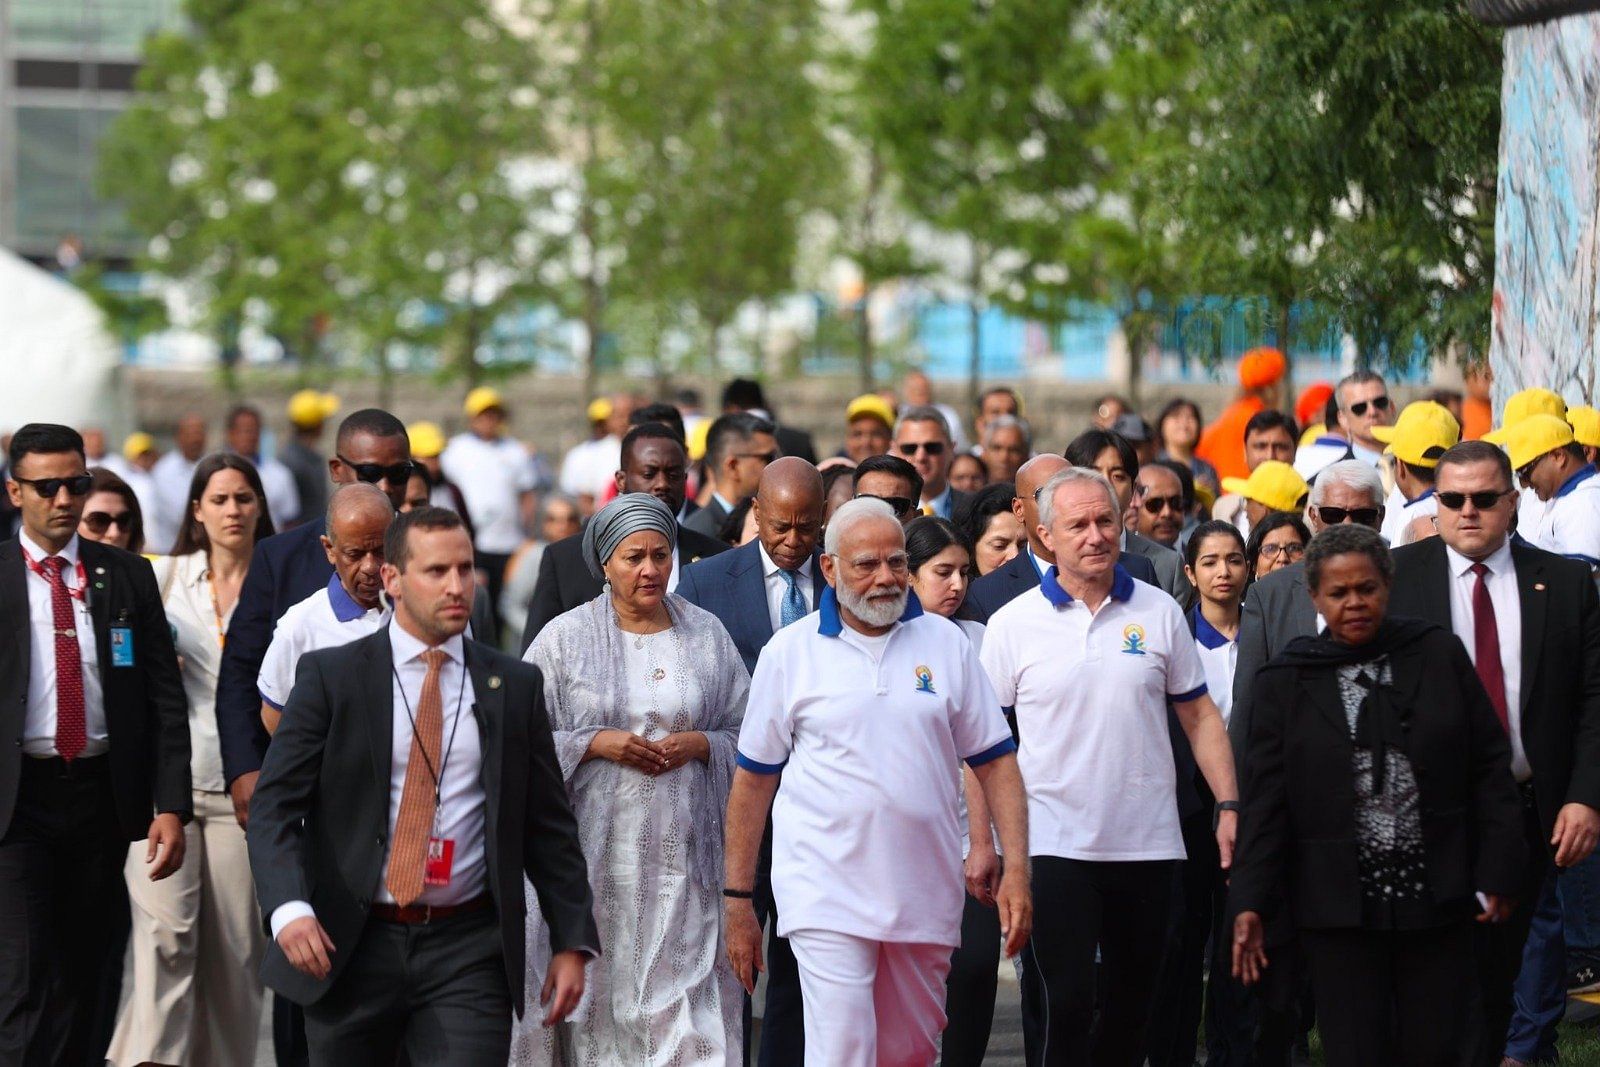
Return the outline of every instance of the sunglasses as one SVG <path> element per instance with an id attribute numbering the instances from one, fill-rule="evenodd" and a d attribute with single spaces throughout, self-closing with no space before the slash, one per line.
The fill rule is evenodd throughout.
<path id="1" fill-rule="evenodd" d="M 1457 492 L 1436 492 L 1437 501 L 1440 506 L 1452 511 L 1461 510 L 1469 499 L 1477 510 L 1489 510 L 1498 505 L 1501 500 L 1513 494 L 1514 490 L 1504 491 L 1481 491 L 1469 493 Z"/>
<path id="2" fill-rule="evenodd" d="M 82 524 L 97 536 L 105 533 L 111 525 L 116 525 L 121 531 L 126 532 L 131 529 L 133 521 L 132 513 L 127 511 L 116 513 L 109 513 L 97 511 L 85 513 L 81 519 Z"/>
<path id="3" fill-rule="evenodd" d="M 858 494 L 855 499 L 875 499 L 884 502 L 893 510 L 896 515 L 903 516 L 918 510 L 916 502 L 907 497 L 887 497 L 874 494 Z"/>
<path id="4" fill-rule="evenodd" d="M 1549 452 L 1536 458 L 1522 467 L 1517 469 L 1516 474 L 1518 478 L 1522 483 L 1526 484 L 1530 482 L 1534 471 Z"/>
<path id="5" fill-rule="evenodd" d="M 1376 528 L 1378 524 L 1380 508 L 1368 508 L 1348 509 L 1330 506 L 1319 506 L 1316 510 L 1323 525 L 1328 526 L 1344 524 L 1348 519 L 1356 524 Z"/>
<path id="6" fill-rule="evenodd" d="M 903 455 L 910 456 L 918 455 L 919 451 L 931 456 L 942 455 L 945 451 L 945 443 L 937 441 L 913 442 L 896 445 L 897 450 Z"/>
<path id="7" fill-rule="evenodd" d="M 1390 399 L 1386 395 L 1374 398 L 1369 401 L 1354 402 L 1350 405 L 1349 410 L 1355 416 L 1364 416 L 1367 412 L 1369 404 L 1374 411 L 1382 412 L 1390 408 Z"/>
<path id="8" fill-rule="evenodd" d="M 387 466 L 373 463 L 355 463 L 336 453 L 336 458 L 355 473 L 358 480 L 365 483 L 376 484 L 386 479 L 393 485 L 404 484 L 416 470 L 417 465 L 409 461 Z"/>
<path id="9" fill-rule="evenodd" d="M 1184 501 L 1182 495 L 1164 496 L 1147 496 L 1142 500 L 1141 505 L 1148 514 L 1155 515 L 1168 508 L 1176 512 L 1184 511 Z"/>
<path id="10" fill-rule="evenodd" d="M 1298 542 L 1289 542 L 1285 543 L 1272 543 L 1261 545 L 1260 555 L 1268 559 L 1276 559 L 1280 554 L 1291 560 L 1303 557 L 1305 550 L 1305 546 Z"/>
<path id="11" fill-rule="evenodd" d="M 64 486 L 72 497 L 86 496 L 90 491 L 92 483 L 92 475 L 86 474 L 63 478 L 30 479 L 13 476 L 13 480 L 20 484 L 30 485 L 41 498 L 54 499 Z"/>

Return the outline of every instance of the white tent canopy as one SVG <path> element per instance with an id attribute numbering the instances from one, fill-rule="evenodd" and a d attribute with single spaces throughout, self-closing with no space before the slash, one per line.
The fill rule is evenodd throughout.
<path id="1" fill-rule="evenodd" d="M 8 432 L 25 423 L 36 421 L 58 422 L 78 427 L 97 425 L 119 435 L 126 421 L 118 387 L 119 348 L 99 308 L 80 290 L 6 250 L 0 248 L 0 431 Z"/>

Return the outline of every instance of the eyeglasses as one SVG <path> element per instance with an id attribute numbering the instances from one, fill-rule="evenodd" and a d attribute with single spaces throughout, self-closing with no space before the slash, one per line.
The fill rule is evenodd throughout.
<path id="1" fill-rule="evenodd" d="M 84 513 L 80 522 L 97 536 L 104 534 L 111 525 L 116 525 L 121 531 L 126 532 L 131 529 L 133 521 L 132 513 L 128 511 L 116 513 L 109 513 L 97 511 Z"/>
<path id="2" fill-rule="evenodd" d="M 764 465 L 768 465 L 775 461 L 780 457 L 778 451 L 769 451 L 767 452 L 751 452 L 733 453 L 734 457 L 740 459 L 755 459 L 761 461 Z"/>
<path id="3" fill-rule="evenodd" d="M 926 442 L 910 442 L 896 445 L 897 450 L 903 455 L 914 456 L 920 451 L 930 456 L 942 455 L 945 451 L 946 446 L 944 442 L 936 441 L 928 441 Z"/>
<path id="4" fill-rule="evenodd" d="M 1461 510 L 1469 499 L 1477 510 L 1490 510 L 1506 497 L 1512 495 L 1516 490 L 1506 490 L 1504 491 L 1482 491 L 1467 493 L 1450 491 L 1436 493 L 1437 502 L 1440 506 L 1452 511 Z"/>
<path id="5" fill-rule="evenodd" d="M 1165 496 L 1148 496 L 1142 499 L 1141 505 L 1148 514 L 1156 515 L 1167 508 L 1180 513 L 1184 511 L 1184 500 L 1181 495 Z"/>
<path id="6" fill-rule="evenodd" d="M 1368 508 L 1348 509 L 1330 506 L 1320 506 L 1315 509 L 1323 525 L 1327 526 L 1344 524 L 1347 519 L 1356 524 L 1376 528 L 1378 524 L 1381 508 Z"/>
<path id="7" fill-rule="evenodd" d="M 1303 557 L 1306 547 L 1301 543 L 1297 542 L 1270 543 L 1262 545 L 1260 549 L 1260 555 L 1268 560 L 1275 559 L 1282 554 L 1286 559 L 1294 560 Z"/>
<path id="8" fill-rule="evenodd" d="M 1384 394 L 1368 401 L 1361 401 L 1353 403 L 1349 406 L 1349 411 L 1356 416 L 1364 416 L 1367 412 L 1369 403 L 1373 410 L 1380 412 L 1388 410 L 1390 406 L 1390 398 Z"/>
<path id="9" fill-rule="evenodd" d="M 416 470 L 417 465 L 409 461 L 387 466 L 373 463 L 355 463 L 336 453 L 336 458 L 355 473 L 358 480 L 365 483 L 376 484 L 387 479 L 392 485 L 400 485 L 407 481 Z"/>
<path id="10" fill-rule="evenodd" d="M 856 499 L 876 499 L 888 504 L 897 516 L 904 516 L 917 510 L 916 502 L 907 497 L 887 497 L 874 494 L 857 494 Z"/>
<path id="11" fill-rule="evenodd" d="M 62 478 L 29 479 L 14 476 L 13 480 L 20 484 L 30 485 L 41 498 L 54 499 L 64 486 L 72 497 L 86 496 L 90 491 L 92 483 L 92 475 L 85 474 Z"/>

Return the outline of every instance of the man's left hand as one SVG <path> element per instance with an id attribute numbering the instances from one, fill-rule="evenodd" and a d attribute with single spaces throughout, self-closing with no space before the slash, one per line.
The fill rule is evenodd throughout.
<path id="1" fill-rule="evenodd" d="M 160 813 L 152 820 L 148 832 L 146 863 L 152 865 L 148 876 L 152 882 L 163 879 L 180 870 L 184 858 L 186 843 L 184 829 L 178 815 L 173 813 Z"/>
<path id="2" fill-rule="evenodd" d="M 1238 812 L 1229 810 L 1218 812 L 1216 839 L 1219 852 L 1221 870 L 1230 870 L 1233 862 L 1238 825 Z"/>
<path id="3" fill-rule="evenodd" d="M 1027 861 L 1007 863 L 1002 874 L 995 899 L 999 914 L 1000 926 L 1004 942 L 1004 955 L 1009 958 L 1017 955 L 1030 939 L 1033 921 L 1033 907 Z"/>
<path id="4" fill-rule="evenodd" d="M 540 996 L 540 1004 L 546 1008 L 543 1025 L 549 1027 L 564 1021 L 577 1006 L 584 992 L 588 956 L 579 950 L 567 950 L 553 955 Z"/>
<path id="5" fill-rule="evenodd" d="M 1564 805 L 1558 813 L 1550 843 L 1555 849 L 1554 863 L 1559 867 L 1569 868 L 1587 858 L 1593 851 L 1600 836 L 1600 811 L 1581 803 L 1573 802 Z"/>

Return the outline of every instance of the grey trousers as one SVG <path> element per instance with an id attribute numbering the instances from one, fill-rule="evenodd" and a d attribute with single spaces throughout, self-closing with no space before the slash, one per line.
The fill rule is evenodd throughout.
<path id="1" fill-rule="evenodd" d="M 497 918 L 493 908 L 422 925 L 405 925 L 370 919 L 353 950 L 354 954 L 327 995 L 305 1008 L 307 1039 L 312 1067 L 393 1067 L 402 1049 L 410 1067 L 504 1067 L 508 1059 L 512 1013 Z"/>

